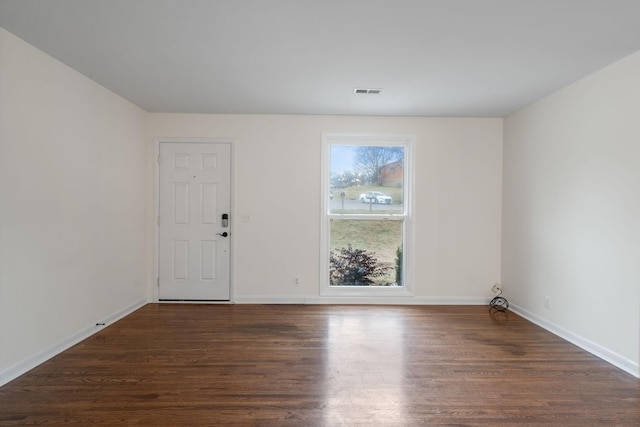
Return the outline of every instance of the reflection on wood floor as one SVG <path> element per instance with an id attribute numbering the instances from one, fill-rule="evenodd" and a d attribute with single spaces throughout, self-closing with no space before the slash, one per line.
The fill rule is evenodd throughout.
<path id="1" fill-rule="evenodd" d="M 0 389 L 0 425 L 76 423 L 84 426 L 115 423 L 154 425 L 293 425 L 306 426 L 363 425 L 587 425 L 640 425 L 640 384 L 639 380 L 509 312 L 490 315 L 488 308 L 477 306 L 190 305 L 150 304 L 10 383 Z"/>

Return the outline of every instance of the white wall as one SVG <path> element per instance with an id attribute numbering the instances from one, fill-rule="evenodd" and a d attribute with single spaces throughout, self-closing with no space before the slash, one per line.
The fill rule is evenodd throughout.
<path id="1" fill-rule="evenodd" d="M 507 297 L 532 319 L 592 350 L 638 376 L 640 318 L 640 53 L 636 53 L 510 116 L 505 120 L 503 217 L 502 276 Z M 549 308 L 545 308 L 544 297 L 549 297 Z"/>
<path id="2" fill-rule="evenodd" d="M 144 130 L 145 112 L 0 28 L 0 384 L 60 344 L 95 329 L 95 323 L 145 301 L 147 297 L 146 258 L 147 185 L 146 166 L 148 161 Z"/>
<path id="3" fill-rule="evenodd" d="M 149 141 L 157 137 L 234 137 L 234 205 L 232 233 L 235 301 L 240 302 L 319 302 L 320 241 L 321 133 L 408 134 L 417 136 L 414 154 L 415 188 L 415 242 L 414 299 L 403 302 L 438 302 L 485 303 L 491 295 L 490 288 L 500 277 L 501 192 L 502 156 L 502 119 L 393 118 L 383 117 L 149 114 Z M 149 142 L 149 176 L 153 177 L 153 145 Z M 240 215 L 251 215 L 251 223 L 239 222 Z M 301 277 L 300 287 L 293 287 L 293 276 Z"/>
<path id="4" fill-rule="evenodd" d="M 148 114 L 0 28 L 0 383 L 6 381 L 95 330 L 95 322 L 114 318 L 143 303 L 152 293 L 153 137 L 234 137 L 234 297 L 239 301 L 318 302 L 321 133 L 415 134 L 415 302 L 477 302 L 487 300 L 491 284 L 499 278 L 502 129 L 502 119 L 448 119 L 364 117 L 189 115 Z M 252 223 L 237 222 L 239 213 L 252 215 Z M 301 277 L 301 287 L 292 287 L 293 275 Z"/>

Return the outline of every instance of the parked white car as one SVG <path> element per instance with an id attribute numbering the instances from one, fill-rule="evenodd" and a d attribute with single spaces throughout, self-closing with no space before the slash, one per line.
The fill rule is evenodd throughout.
<path id="1" fill-rule="evenodd" d="M 375 191 L 371 191 L 360 194 L 359 201 L 363 203 L 370 203 L 391 204 L 392 202 L 392 197 L 389 196 L 380 192 Z"/>

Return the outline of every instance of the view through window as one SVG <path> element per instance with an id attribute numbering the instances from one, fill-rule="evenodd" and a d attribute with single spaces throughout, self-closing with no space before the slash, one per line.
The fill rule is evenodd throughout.
<path id="1" fill-rule="evenodd" d="M 396 288 L 405 286 L 404 276 L 407 227 L 407 199 L 408 140 L 390 140 L 361 137 L 357 138 L 328 138 L 325 142 L 326 155 L 324 180 L 326 210 L 324 216 L 326 239 L 326 257 L 327 281 L 330 288 L 378 287 Z"/>

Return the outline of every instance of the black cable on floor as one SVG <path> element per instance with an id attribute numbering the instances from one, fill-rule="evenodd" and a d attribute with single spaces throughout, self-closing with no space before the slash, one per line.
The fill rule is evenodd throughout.
<path id="1" fill-rule="evenodd" d="M 490 301 L 489 306 L 490 304 L 490 309 L 493 310 L 494 309 L 498 311 L 503 312 L 507 310 L 509 306 L 507 299 L 501 296 L 502 294 L 502 290 L 500 290 L 499 294 Z"/>

